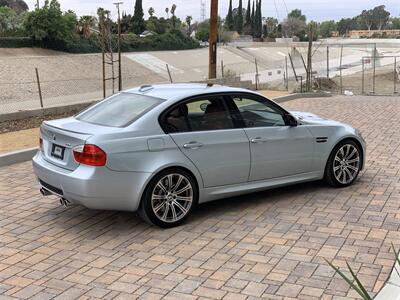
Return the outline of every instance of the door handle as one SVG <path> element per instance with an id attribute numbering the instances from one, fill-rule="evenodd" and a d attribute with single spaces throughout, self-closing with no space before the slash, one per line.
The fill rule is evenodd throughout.
<path id="1" fill-rule="evenodd" d="M 268 141 L 268 140 L 267 138 L 257 137 L 255 138 L 253 138 L 249 141 L 252 143 L 264 143 Z"/>
<path id="2" fill-rule="evenodd" d="M 190 141 L 192 142 L 186 143 L 182 146 L 186 149 L 197 149 L 203 146 L 203 144 L 195 141 Z"/>

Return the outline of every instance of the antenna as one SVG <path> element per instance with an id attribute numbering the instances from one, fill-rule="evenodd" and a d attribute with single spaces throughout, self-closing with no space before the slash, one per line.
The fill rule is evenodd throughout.
<path id="1" fill-rule="evenodd" d="M 201 12 L 200 10 L 201 20 L 204 21 L 205 21 L 206 17 L 206 0 L 201 0 Z"/>

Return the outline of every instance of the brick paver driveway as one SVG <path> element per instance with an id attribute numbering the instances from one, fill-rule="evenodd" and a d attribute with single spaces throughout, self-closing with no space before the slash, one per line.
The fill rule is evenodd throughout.
<path id="1" fill-rule="evenodd" d="M 332 98 L 295 100 L 284 104 L 288 109 L 311 111 L 323 116 L 350 123 L 363 131 L 368 144 L 368 158 L 365 171 L 355 185 L 344 189 L 332 189 L 321 183 L 309 183 L 220 201 L 201 206 L 186 225 L 174 229 L 164 230 L 144 224 L 138 217 L 130 213 L 92 211 L 81 207 L 62 208 L 55 197 L 41 198 L 29 162 L 0 169 L 0 293 L 5 297 L 44 299 L 56 297 L 67 299 L 78 298 L 84 299 L 96 297 L 108 299 L 120 298 L 133 299 L 139 297 L 154 299 L 165 297 L 172 299 L 239 299 L 263 297 L 269 299 L 335 299 L 356 297 L 355 293 L 349 290 L 347 284 L 332 272 L 323 259 L 333 260 L 336 265 L 343 266 L 346 260 L 355 268 L 369 291 L 377 292 L 389 275 L 394 258 L 390 248 L 391 242 L 400 247 L 400 125 L 400 99 L 377 97 L 336 97 Z"/>

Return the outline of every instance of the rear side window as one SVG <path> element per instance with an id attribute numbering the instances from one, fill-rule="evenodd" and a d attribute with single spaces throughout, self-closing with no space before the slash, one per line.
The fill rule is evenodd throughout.
<path id="1" fill-rule="evenodd" d="M 153 108 L 164 100 L 143 95 L 128 93 L 119 93 L 108 98 L 97 105 L 91 107 L 77 115 L 76 119 L 86 122 L 105 126 L 116 127 L 124 127 L 138 119 L 139 117 Z"/>
<path id="2" fill-rule="evenodd" d="M 194 100 L 181 104 L 169 112 L 163 119 L 163 126 L 168 133 L 174 133 L 192 131 L 200 131 L 217 130 L 230 129 L 235 128 L 228 110 L 224 104 L 224 99 L 217 97 L 211 97 L 209 98 Z"/>

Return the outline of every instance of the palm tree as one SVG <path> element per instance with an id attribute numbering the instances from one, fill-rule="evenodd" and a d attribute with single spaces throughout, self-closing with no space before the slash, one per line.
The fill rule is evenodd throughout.
<path id="1" fill-rule="evenodd" d="M 150 7 L 148 11 L 148 12 L 151 18 L 152 16 L 153 18 L 154 12 L 155 14 L 155 9 L 152 7 Z"/>
<path id="2" fill-rule="evenodd" d="M 79 20 L 79 25 L 81 28 L 82 35 L 87 38 L 88 37 L 90 36 L 90 28 L 96 25 L 96 18 L 92 16 L 88 15 L 83 15 L 85 16 L 81 16 Z"/>
<path id="3" fill-rule="evenodd" d="M 177 8 L 176 4 L 173 4 L 170 11 L 171 11 L 172 17 L 172 25 L 175 30 L 176 17 L 175 16 L 176 6 Z"/>
<path id="4" fill-rule="evenodd" d="M 188 28 L 188 37 L 190 36 L 191 30 L 191 26 L 192 16 L 188 16 L 186 17 L 186 21 Z"/>

